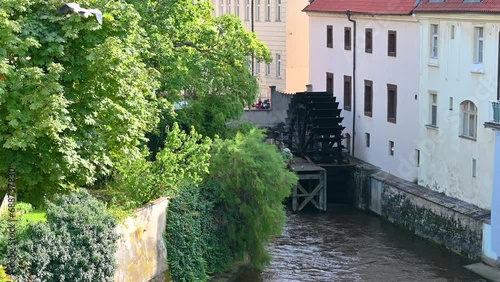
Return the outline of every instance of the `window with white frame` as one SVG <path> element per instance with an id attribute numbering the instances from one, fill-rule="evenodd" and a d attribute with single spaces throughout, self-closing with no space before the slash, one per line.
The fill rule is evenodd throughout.
<path id="1" fill-rule="evenodd" d="M 266 21 L 270 21 L 271 19 L 271 0 L 266 0 Z"/>
<path id="2" fill-rule="evenodd" d="M 240 14 L 240 0 L 235 0 L 235 13 L 239 18 Z"/>
<path id="3" fill-rule="evenodd" d="M 245 20 L 249 20 L 250 18 L 250 0 L 246 0 L 245 11 Z"/>
<path id="4" fill-rule="evenodd" d="M 256 16 L 256 21 L 260 21 L 261 0 L 256 0 L 256 13 L 255 18 Z"/>
<path id="5" fill-rule="evenodd" d="M 224 0 L 219 0 L 220 2 L 219 1 L 220 5 L 219 12 L 219 16 L 223 15 L 224 13 Z"/>
<path id="6" fill-rule="evenodd" d="M 438 57 L 438 50 L 439 32 L 439 26 L 436 24 L 431 24 L 431 59 L 437 59 Z"/>
<path id="7" fill-rule="evenodd" d="M 271 74 L 271 66 L 270 64 L 266 64 L 266 68 L 265 75 L 268 76 Z"/>
<path id="8" fill-rule="evenodd" d="M 276 75 L 277 77 L 281 77 L 281 58 L 280 54 L 276 54 Z"/>
<path id="9" fill-rule="evenodd" d="M 260 62 L 256 62 L 255 68 L 255 72 L 256 74 L 260 74 L 260 70 L 261 66 L 260 67 Z"/>
<path id="10" fill-rule="evenodd" d="M 281 1 L 283 0 L 275 0 L 277 1 L 276 4 L 277 2 L 276 9 L 276 21 L 281 21 L 281 3 L 282 5 Z"/>
<path id="11" fill-rule="evenodd" d="M 460 135 L 464 137 L 473 138 L 471 139 L 476 139 L 477 135 L 477 108 L 473 102 L 469 101 L 465 101 L 461 103 L 461 119 L 460 124 L 461 122 L 460 131 L 461 129 Z"/>
<path id="12" fill-rule="evenodd" d="M 484 29 L 483 27 L 482 27 L 475 27 L 475 38 L 474 59 L 474 63 L 477 64 L 482 64 L 483 62 L 484 39 L 483 35 Z"/>
<path id="13" fill-rule="evenodd" d="M 437 93 L 433 92 L 430 92 L 429 95 L 429 108 L 430 112 L 429 121 L 429 125 L 436 127 L 437 127 L 437 118 L 438 114 L 437 99 Z"/>
<path id="14" fill-rule="evenodd" d="M 232 0 L 227 0 L 227 14 L 231 14 L 232 12 L 231 8 Z"/>

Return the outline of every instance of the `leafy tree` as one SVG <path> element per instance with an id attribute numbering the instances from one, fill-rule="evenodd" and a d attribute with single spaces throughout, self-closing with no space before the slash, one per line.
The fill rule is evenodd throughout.
<path id="1" fill-rule="evenodd" d="M 113 191 L 117 191 L 115 199 L 119 205 L 131 208 L 138 207 L 162 196 L 168 195 L 173 196 L 185 182 L 195 186 L 201 183 L 203 179 L 207 176 L 210 156 L 209 152 L 212 142 L 208 137 L 203 137 L 192 128 L 188 134 L 180 129 L 176 122 L 171 129 L 167 129 L 167 136 L 164 143 L 164 147 L 158 154 L 155 161 L 149 161 L 145 158 L 141 158 L 118 164 L 118 174 L 115 181 L 112 185 Z"/>
<path id="2" fill-rule="evenodd" d="M 59 0 L 1 0 L 0 5 L 0 156 L 0 184 L 5 184 L 7 170 L 11 167 L 18 171 L 18 186 L 23 197 L 39 198 L 39 194 L 51 194 L 50 191 L 90 184 L 103 175 L 108 175 L 113 164 L 120 159 L 141 157 L 138 146 L 144 139 L 144 133 L 157 123 L 157 110 L 159 106 L 156 95 L 158 73 L 143 63 L 149 43 L 144 31 L 138 23 L 140 16 L 131 5 L 118 0 L 89 0 L 79 3 L 84 7 L 100 8 L 105 14 L 102 26 L 92 17 L 66 16 L 56 15 L 55 10 L 63 3 Z"/>
<path id="3" fill-rule="evenodd" d="M 233 248 L 233 252 L 238 256 L 248 254 L 254 267 L 261 268 L 270 258 L 265 248 L 272 237 L 281 234 L 286 218 L 283 201 L 290 194 L 292 186 L 297 183 L 297 176 L 292 172 L 286 169 L 284 160 L 274 145 L 263 143 L 264 135 L 260 130 L 254 129 L 245 134 L 238 133 L 235 139 L 218 140 L 214 144 L 210 166 L 210 177 L 220 185 L 212 185 L 212 193 L 222 199 L 220 205 L 230 240 L 226 243 Z"/>
<path id="4" fill-rule="evenodd" d="M 142 16 L 141 24 L 147 32 L 151 40 L 151 57 L 147 58 L 146 63 L 160 72 L 160 92 L 172 101 L 183 100 L 189 101 L 184 108 L 179 123 L 195 126 L 196 130 L 203 135 L 211 137 L 217 136 L 226 137 L 226 123 L 241 116 L 245 103 L 249 104 L 254 102 L 258 89 L 257 80 L 250 74 L 249 59 L 252 55 L 259 61 L 271 62 L 270 52 L 262 42 L 258 41 L 255 34 L 244 29 L 240 19 L 233 15 L 213 17 L 212 13 L 213 7 L 210 1 L 172 0 L 130 0 Z"/>

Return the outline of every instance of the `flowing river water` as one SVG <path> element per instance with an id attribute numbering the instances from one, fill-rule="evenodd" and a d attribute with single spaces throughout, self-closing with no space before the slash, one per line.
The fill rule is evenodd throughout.
<path id="1" fill-rule="evenodd" d="M 342 207 L 329 208 L 328 212 L 302 212 L 288 215 L 288 222 L 283 234 L 269 248 L 273 261 L 261 272 L 250 269 L 243 269 L 232 281 L 247 282 L 340 281 L 408 282 L 413 281 L 451 281 L 482 282 L 487 281 L 462 267 L 471 262 L 451 253 L 445 249 L 415 236 L 373 215 L 352 208 Z"/>

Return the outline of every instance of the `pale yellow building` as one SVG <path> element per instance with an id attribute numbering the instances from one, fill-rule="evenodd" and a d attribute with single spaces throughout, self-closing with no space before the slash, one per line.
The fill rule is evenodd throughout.
<path id="1" fill-rule="evenodd" d="M 275 86 L 278 91 L 290 93 L 305 91 L 309 73 L 309 27 L 307 15 L 301 10 L 308 5 L 309 0 L 211 0 L 215 8 L 214 15 L 219 16 L 223 14 L 234 14 L 241 18 L 243 24 L 248 30 L 252 30 L 258 35 L 258 39 L 264 42 L 268 47 L 272 55 L 273 63 L 267 64 L 254 62 L 253 71 L 259 82 L 261 98 L 266 100 L 269 96 L 269 86 Z"/>

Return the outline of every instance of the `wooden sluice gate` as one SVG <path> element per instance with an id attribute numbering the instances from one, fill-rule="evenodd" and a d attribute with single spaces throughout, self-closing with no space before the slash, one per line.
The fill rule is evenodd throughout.
<path id="1" fill-rule="evenodd" d="M 327 205 L 327 179 L 326 181 L 327 174 L 325 169 L 313 163 L 299 163 L 291 165 L 291 169 L 296 172 L 299 180 L 296 186 L 294 186 L 292 194 L 292 209 L 294 213 L 300 211 L 309 203 L 313 204 L 318 209 L 322 211 L 326 211 Z"/>

